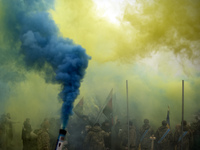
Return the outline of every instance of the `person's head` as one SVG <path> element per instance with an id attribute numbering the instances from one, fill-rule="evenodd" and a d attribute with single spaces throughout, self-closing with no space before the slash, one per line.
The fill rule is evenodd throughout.
<path id="1" fill-rule="evenodd" d="M 95 128 L 95 126 L 99 126 L 100 128 L 100 124 L 99 123 L 95 123 L 94 126 Z"/>
<path id="2" fill-rule="evenodd" d="M 148 119 L 144 119 L 144 124 L 149 124 L 149 120 Z"/>
<path id="3" fill-rule="evenodd" d="M 8 114 L 7 112 L 6 117 L 10 119 L 11 117 L 9 112 Z"/>
<path id="4" fill-rule="evenodd" d="M 167 124 L 167 123 L 164 119 L 162 122 L 162 126 L 166 126 Z"/>
<path id="5" fill-rule="evenodd" d="M 30 119 L 28 118 L 27 117 L 23 124 L 25 126 L 23 127 L 27 129 L 30 128 Z"/>
<path id="6" fill-rule="evenodd" d="M 48 118 L 44 118 L 44 122 L 46 121 L 50 121 L 49 120 Z"/>
<path id="7" fill-rule="evenodd" d="M 30 118 L 26 118 L 25 122 L 28 123 L 30 123 Z"/>
<path id="8" fill-rule="evenodd" d="M 48 120 L 44 120 L 42 124 L 41 123 L 41 128 L 47 130 L 49 129 L 50 125 Z"/>
<path id="9" fill-rule="evenodd" d="M 187 121 L 183 120 L 182 122 L 181 120 L 181 125 L 182 123 L 184 127 L 185 126 L 187 125 Z"/>
<path id="10" fill-rule="evenodd" d="M 85 131 L 89 131 L 91 128 L 91 126 L 90 125 L 86 125 L 85 127 Z"/>
<path id="11" fill-rule="evenodd" d="M 175 130 L 180 131 L 181 129 L 181 125 L 180 124 L 176 124 L 175 129 Z"/>
<path id="12" fill-rule="evenodd" d="M 196 115 L 195 118 L 196 121 L 200 121 L 200 116 L 198 115 Z"/>

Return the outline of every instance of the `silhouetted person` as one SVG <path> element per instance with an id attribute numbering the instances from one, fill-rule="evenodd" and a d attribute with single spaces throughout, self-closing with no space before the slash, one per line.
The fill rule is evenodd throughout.
<path id="1" fill-rule="evenodd" d="M 87 135 L 85 139 L 85 143 L 88 143 L 89 147 L 89 149 L 87 150 L 104 150 L 105 148 L 104 137 L 108 137 L 110 133 L 108 133 L 101 129 L 100 124 L 98 123 L 96 123 L 90 130 Z"/>
<path id="2" fill-rule="evenodd" d="M 137 139 L 136 134 L 136 132 L 135 127 L 134 127 L 132 122 L 130 120 L 129 123 L 129 133 L 128 130 L 128 124 L 122 128 L 122 131 L 121 131 L 119 136 L 122 138 L 121 141 L 122 142 L 121 145 L 122 150 L 124 150 L 128 149 L 128 146 L 130 149 L 131 150 L 136 150 L 136 137 Z M 128 132 L 129 134 L 129 140 L 128 137 Z M 129 141 L 129 145 L 128 144 L 128 139 Z"/>
<path id="3" fill-rule="evenodd" d="M 111 131 L 111 123 L 107 120 L 104 122 L 103 122 L 101 127 L 102 129 L 103 130 L 108 133 L 112 132 Z M 109 137 L 104 137 L 105 144 L 105 148 L 108 150 L 112 149 L 111 148 L 111 135 L 107 136 Z"/>
<path id="4" fill-rule="evenodd" d="M 156 140 L 156 144 L 154 145 L 157 145 L 157 150 L 170 150 L 172 149 L 173 137 L 172 131 L 167 127 L 167 123 L 164 119 L 164 121 L 162 121 L 162 126 L 158 128 L 155 134 Z"/>
<path id="5" fill-rule="evenodd" d="M 154 133 L 154 132 L 150 125 L 149 126 L 149 121 L 148 119 L 144 119 L 144 123 L 140 130 L 140 134 L 139 141 L 140 139 L 141 150 L 150 150 L 151 148 L 151 142 L 152 142 L 150 138 L 150 135 L 151 137 Z"/>
<path id="6" fill-rule="evenodd" d="M 114 134 L 113 132 L 114 136 L 113 134 L 114 138 L 114 141 L 113 139 L 114 145 L 114 149 L 116 150 L 120 150 L 120 146 L 121 140 L 120 134 L 119 134 L 122 129 L 122 127 L 121 123 L 119 119 L 117 119 L 116 124 L 114 126 Z"/>
<path id="7" fill-rule="evenodd" d="M 22 133 L 23 148 L 23 150 L 30 150 L 31 136 L 32 126 L 31 128 L 30 120 L 28 117 L 24 122 L 23 124 Z"/>
<path id="8" fill-rule="evenodd" d="M 37 133 L 38 137 L 37 138 L 37 142 L 38 150 L 50 150 L 50 139 L 48 131 L 50 125 L 48 119 L 45 119 L 43 123 L 41 124 L 41 128 Z"/>
<path id="9" fill-rule="evenodd" d="M 183 140 L 183 145 L 182 150 L 189 150 L 191 142 L 192 135 L 191 131 L 187 125 L 187 123 L 185 120 L 181 123 L 183 123 L 183 133 L 182 130 L 177 130 L 174 135 L 174 139 L 177 145 L 177 150 L 181 150 L 181 140 Z"/>

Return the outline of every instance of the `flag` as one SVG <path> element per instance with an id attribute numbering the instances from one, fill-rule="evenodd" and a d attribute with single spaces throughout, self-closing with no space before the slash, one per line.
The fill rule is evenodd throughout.
<path id="1" fill-rule="evenodd" d="M 97 123 L 99 120 L 102 114 L 104 114 L 109 120 L 110 118 L 110 117 L 112 114 L 112 97 L 113 89 L 111 89 L 111 90 L 105 102 L 105 103 L 99 112 L 96 119 L 94 123 Z"/>
<path id="2" fill-rule="evenodd" d="M 108 118 L 110 118 L 112 115 L 112 98 L 111 98 L 104 109 L 103 110 L 103 114 Z"/>
<path id="3" fill-rule="evenodd" d="M 108 97 L 108 101 L 106 105 L 103 110 L 103 114 L 108 118 L 108 120 L 112 122 L 113 125 L 113 116 L 112 103 L 112 98 L 113 100 L 112 93 L 112 89 Z"/>
<path id="4" fill-rule="evenodd" d="M 74 111 L 75 114 L 79 117 L 83 116 L 83 108 L 84 98 L 83 96 L 75 107 L 73 111 Z"/>
<path id="5" fill-rule="evenodd" d="M 168 105 L 167 118 L 166 119 L 168 128 L 170 128 L 170 124 L 169 111 L 169 107 Z"/>

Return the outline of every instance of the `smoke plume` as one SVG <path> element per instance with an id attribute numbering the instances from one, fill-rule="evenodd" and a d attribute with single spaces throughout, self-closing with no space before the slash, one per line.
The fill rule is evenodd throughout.
<path id="1" fill-rule="evenodd" d="M 50 14 L 46 11 L 53 7 L 54 1 L 36 1 L 38 0 L 30 1 L 19 1 L 3 0 L 2 5 L 4 6 L 5 20 L 5 28 L 9 29 L 8 31 L 15 43 L 19 43 L 19 53 L 22 54 L 22 59 L 25 63 L 24 64 L 25 68 L 29 71 L 33 69 L 39 72 L 44 72 L 46 82 L 54 83 L 62 85 L 62 90 L 58 96 L 63 100 L 62 111 L 63 128 L 65 128 L 70 114 L 72 114 L 73 103 L 76 98 L 79 94 L 79 90 L 80 84 L 85 74 L 85 69 L 87 68 L 90 57 L 86 54 L 85 49 L 80 46 L 75 44 L 72 40 L 59 36 L 59 31 L 55 23 L 51 18 Z"/>

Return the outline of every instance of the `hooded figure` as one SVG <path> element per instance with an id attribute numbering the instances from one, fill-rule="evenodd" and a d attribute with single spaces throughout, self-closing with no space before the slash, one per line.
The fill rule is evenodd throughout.
<path id="1" fill-rule="evenodd" d="M 195 123 L 194 121 L 191 125 L 191 129 L 193 134 L 193 141 L 194 139 L 193 143 L 192 148 L 194 150 L 199 150 L 200 148 L 200 116 L 195 116 Z"/>
<path id="2" fill-rule="evenodd" d="M 119 135 L 122 139 L 122 143 L 121 146 L 122 144 L 122 149 L 124 150 L 128 149 L 128 145 L 130 149 L 131 150 L 136 150 L 136 131 L 135 127 L 134 127 L 132 122 L 130 120 L 129 123 L 129 146 L 128 143 L 128 128 L 127 124 L 122 130 L 122 133 L 121 131 Z"/>
<path id="3" fill-rule="evenodd" d="M 22 133 L 23 146 L 23 150 L 29 150 L 30 149 L 31 135 L 32 128 L 30 123 L 30 119 L 28 118 L 27 117 L 23 124 Z"/>
<path id="4" fill-rule="evenodd" d="M 171 150 L 172 148 L 173 139 L 173 135 L 170 129 L 168 129 L 167 124 L 168 123 L 164 120 L 163 122 L 162 120 L 162 126 L 158 128 L 155 135 L 156 139 L 157 149 L 160 150 Z"/>
<path id="5" fill-rule="evenodd" d="M 118 118 L 114 127 L 113 137 L 114 137 L 113 141 L 114 143 L 114 149 L 116 150 L 120 150 L 120 146 L 121 138 L 120 136 L 122 129 L 121 123 L 119 119 Z"/>
<path id="6" fill-rule="evenodd" d="M 89 150 L 105 150 L 105 147 L 104 138 L 109 136 L 111 134 L 104 131 L 100 128 L 100 124 L 98 123 L 96 123 L 93 128 L 91 128 L 87 135 L 85 139 L 85 143 L 88 143 L 89 147 Z"/>
<path id="7" fill-rule="evenodd" d="M 102 129 L 103 130 L 108 133 L 111 132 L 111 128 L 112 128 L 110 121 L 107 120 L 103 122 L 101 127 Z M 111 149 L 111 135 L 109 136 L 104 138 L 106 150 L 107 148 L 108 150 Z"/>
<path id="8" fill-rule="evenodd" d="M 37 142 L 38 150 L 50 150 L 50 139 L 48 131 L 50 125 L 48 120 L 46 118 L 42 124 L 41 125 L 41 129 L 38 131 L 37 136 L 38 134 Z"/>
<path id="9" fill-rule="evenodd" d="M 181 141 L 183 140 L 183 145 L 182 150 L 189 150 L 190 148 L 190 146 L 192 138 L 192 133 L 188 126 L 187 127 L 187 123 L 184 119 L 183 122 L 181 124 L 183 123 L 183 132 L 180 130 L 175 131 L 174 136 L 174 140 L 177 145 L 177 150 L 181 150 L 181 143 L 182 143 Z"/>
<path id="10" fill-rule="evenodd" d="M 148 119 L 144 119 L 144 123 L 140 130 L 140 134 L 139 138 L 141 146 L 141 150 L 150 150 L 151 148 L 151 142 L 152 142 L 150 138 L 154 133 L 154 132 L 150 125 L 149 126 L 149 121 Z"/>

